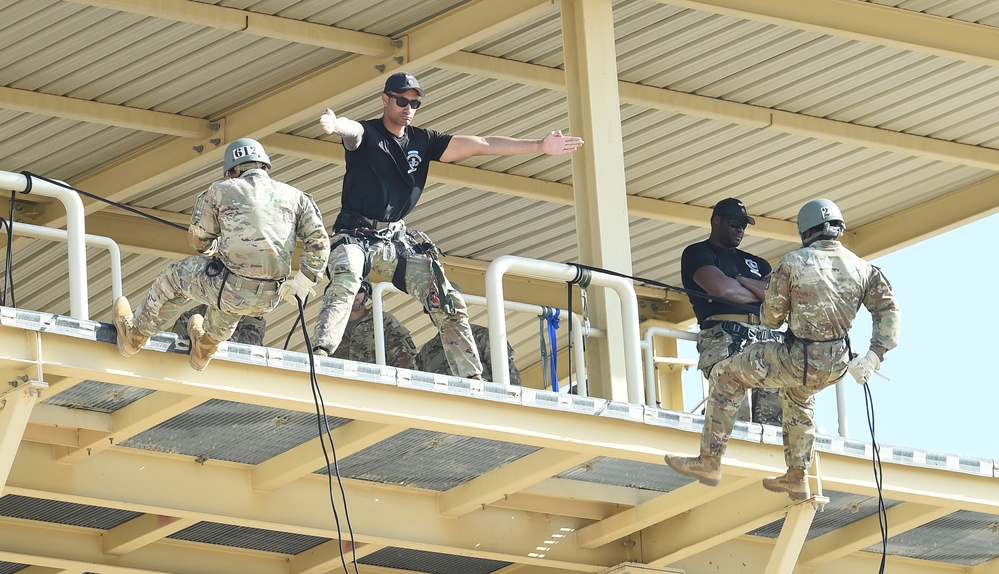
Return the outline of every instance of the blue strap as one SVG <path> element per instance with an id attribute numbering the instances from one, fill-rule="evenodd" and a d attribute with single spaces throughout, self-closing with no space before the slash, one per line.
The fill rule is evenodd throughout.
<path id="1" fill-rule="evenodd" d="M 552 387 L 554 391 L 558 392 L 557 359 L 558 354 L 557 339 L 557 330 L 559 327 L 559 321 L 560 309 L 550 309 L 546 317 L 548 324 L 548 332 L 551 348 L 550 359 L 550 363 Z"/>

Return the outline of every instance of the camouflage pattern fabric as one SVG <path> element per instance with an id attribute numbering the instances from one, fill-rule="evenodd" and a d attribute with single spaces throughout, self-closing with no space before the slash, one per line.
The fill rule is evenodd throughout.
<path id="1" fill-rule="evenodd" d="M 747 336 L 743 338 L 734 336 L 723 328 L 721 323 L 698 332 L 697 348 L 699 353 L 698 367 L 703 373 L 705 378 L 709 378 L 712 367 L 722 360 L 731 356 L 743 348 L 743 340 L 747 344 L 754 341 L 772 339 L 773 335 L 771 331 L 760 326 L 743 323 L 737 323 L 747 329 Z M 774 389 L 759 388 L 751 390 L 751 400 L 747 397 L 741 402 L 736 415 L 737 420 L 748 421 L 777 426 L 781 425 L 781 405 L 778 391 Z"/>
<path id="2" fill-rule="evenodd" d="M 193 246 L 203 253 L 202 246 L 216 239 L 217 256 L 231 272 L 245 277 L 283 280 L 290 275 L 293 254 L 300 238 L 305 246 L 301 259 L 301 267 L 310 271 L 314 277 L 321 277 L 329 254 L 329 240 L 319 210 L 312 197 L 291 186 L 271 179 L 265 170 L 251 168 L 239 177 L 214 182 L 198 199 L 193 211 L 189 234 Z"/>
<path id="3" fill-rule="evenodd" d="M 406 290 L 427 310 L 432 321 L 437 327 L 444 342 L 444 352 L 452 374 L 466 378 L 481 375 L 482 367 L 469 325 L 467 307 L 459 292 L 447 283 L 447 296 L 453 297 L 456 314 L 450 315 L 443 311 L 435 297 L 429 301 L 433 281 L 429 257 L 421 254 L 414 254 L 408 258 L 405 275 Z M 363 277 L 365 256 L 364 247 L 355 243 L 342 243 L 333 250 L 329 260 L 328 269 L 331 279 L 325 293 L 312 338 L 313 345 L 335 351 L 341 343 L 355 295 L 359 289 Z M 390 241 L 373 239 L 366 245 L 371 257 L 371 269 L 384 277 L 393 277 L 398 261 L 396 249 Z M 334 245 L 340 239 L 339 235 L 333 235 Z"/>
<path id="4" fill-rule="evenodd" d="M 420 350 L 416 358 L 417 370 L 431 373 L 444 374 L 450 374 L 442 343 L 438 335 L 427 342 Z M 488 328 L 480 325 L 472 324 L 471 327 L 474 339 L 483 367 L 482 376 L 484 380 L 492 381 L 491 362 L 491 355 Z M 521 376 L 515 364 L 515 357 L 513 348 L 507 343 L 509 360 L 510 385 L 521 386 Z"/>
<path id="5" fill-rule="evenodd" d="M 258 316 L 242 316 L 239 321 L 229 341 L 251 345 L 263 346 L 266 324 L 265 318 Z M 188 323 L 191 317 L 196 314 L 205 316 L 208 306 L 202 304 L 186 311 L 179 316 L 173 325 L 172 332 L 184 337 L 188 337 Z"/>
<path id="6" fill-rule="evenodd" d="M 349 321 L 346 327 L 343 340 L 332 356 L 337 358 L 376 364 L 374 320 L 374 314 L 368 309 L 362 317 L 355 321 Z M 383 319 L 385 341 L 386 365 L 412 370 L 416 370 L 416 347 L 408 330 L 390 313 L 384 312 Z"/>
<path id="7" fill-rule="evenodd" d="M 711 390 L 701 441 L 701 455 L 720 456 L 724 454 L 734 423 L 736 410 L 746 388 L 779 388 L 783 412 L 784 454 L 788 467 L 806 470 L 811 466 L 814 454 L 814 394 L 844 378 L 851 351 L 845 338 L 862 303 L 871 312 L 873 320 L 871 349 L 882 353 L 895 347 L 899 338 L 900 312 L 889 284 L 880 270 L 843 247 L 838 241 L 823 240 L 785 255 L 771 277 L 762 309 L 762 321 L 765 327 L 777 327 L 787 321 L 798 340 L 786 343 L 770 341 L 751 343 L 742 352 L 715 364 L 710 376 Z"/>
<path id="8" fill-rule="evenodd" d="M 305 246 L 300 265 L 320 277 L 329 253 L 329 240 L 318 209 L 311 197 L 291 186 L 272 180 L 264 169 L 250 169 L 239 177 L 214 182 L 197 200 L 188 234 L 192 246 L 206 255 L 189 257 L 168 266 L 154 282 L 134 313 L 133 323 L 140 333 L 151 336 L 171 325 L 181 309 L 192 301 L 207 305 L 204 326 L 207 335 L 218 341 L 229 340 L 241 316 L 260 316 L 273 309 L 281 299 L 277 295 L 279 283 L 288 276 L 297 240 L 302 240 Z M 219 273 L 218 261 L 223 262 L 232 274 Z"/>
<path id="9" fill-rule="evenodd" d="M 278 282 L 272 282 L 258 293 L 257 282 L 247 282 L 247 287 L 235 288 L 230 276 L 222 293 L 222 309 L 216 306 L 222 283 L 222 275 L 208 276 L 207 269 L 213 258 L 202 256 L 192 256 L 169 265 L 154 282 L 134 313 L 133 324 L 140 333 L 151 336 L 171 326 L 181 309 L 193 301 L 207 306 L 204 322 L 205 333 L 215 341 L 224 341 L 229 339 L 243 315 L 262 315 L 274 309 L 281 300 L 277 294 Z"/>

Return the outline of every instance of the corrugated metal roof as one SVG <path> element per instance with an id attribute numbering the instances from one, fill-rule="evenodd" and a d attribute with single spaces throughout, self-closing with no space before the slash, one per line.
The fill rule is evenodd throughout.
<path id="1" fill-rule="evenodd" d="M 741 16 L 708 1 L 677 6 L 646 0 L 616 0 L 612 6 L 618 82 L 652 91 L 644 102 L 624 98 L 620 108 L 625 183 L 604 193 L 662 202 L 662 219 L 629 217 L 633 274 L 677 286 L 682 247 L 706 237 L 709 231 L 672 215 L 673 207 L 709 208 L 722 197 L 741 197 L 755 217 L 790 223 L 805 200 L 820 196 L 834 199 L 848 215 L 851 232 L 878 225 L 938 199 L 951 208 L 948 196 L 995 176 L 999 161 L 987 153 L 999 149 L 999 67 L 888 42 L 860 41 L 850 34 L 756 16 L 746 1 Z M 0 171 L 29 172 L 74 183 L 105 170 L 123 180 L 133 176 L 123 163 L 137 156 L 165 171 L 176 166 L 157 162 L 159 153 L 185 167 L 164 180 L 131 187 L 123 202 L 184 220 L 199 193 L 220 176 L 218 162 L 182 156 L 188 142 L 206 151 L 242 135 L 229 130 L 259 128 L 246 118 L 217 132 L 218 145 L 120 125 L 112 112 L 157 112 L 207 122 L 237 115 L 271 97 L 288 117 L 274 129 L 301 144 L 338 142 L 316 125 L 321 106 L 307 120 L 299 98 L 278 98 L 312 75 L 347 69 L 353 53 L 316 46 L 306 36 L 294 42 L 215 27 L 194 9 L 221 8 L 315 24 L 314 33 L 345 31 L 408 39 L 416 28 L 478 4 L 463 0 L 229 0 L 162 3 L 166 16 L 141 13 L 142 6 L 122 4 L 120 9 L 89 6 L 85 0 L 0 0 L 0 89 L 0 115 Z M 547 12 L 460 47 L 472 64 L 422 57 L 423 46 L 409 43 L 402 53 L 428 92 L 417 123 L 447 132 L 538 138 L 551 129 L 569 130 L 569 108 L 581 95 L 549 88 L 563 76 L 562 19 L 555 2 Z M 507 254 L 560 262 L 578 262 L 580 226 L 573 206 L 432 180 L 408 224 L 429 234 L 450 256 L 485 263 Z M 437 432 L 470 448 L 432 478 L 405 476 L 406 468 L 419 466 L 400 455 L 407 433 L 354 456 L 358 479 L 446 490 L 531 448 Z M 21 241 L 14 250 L 13 280 L 19 307 L 64 315 L 70 311 L 64 250 L 45 241 Z M 344 167 L 331 161 L 275 152 L 274 175 L 313 195 L 328 222 L 338 213 Z M 259 416 L 283 417 L 277 410 L 236 407 L 226 431 L 210 438 L 229 464 L 256 464 L 306 439 L 306 423 L 298 434 L 243 444 L 240 438 Z M 999 26 L 999 3 L 979 0 L 874 0 L 856 3 L 933 16 L 932 24 L 974 23 L 979 31 Z M 469 158 L 462 166 L 483 172 L 572 185 L 571 158 L 524 155 Z M 134 449 L 201 456 L 203 437 L 177 438 L 218 405 L 214 401 L 130 439 Z M 573 468 L 561 476 L 631 487 L 671 490 L 673 477 L 654 476 L 646 463 L 601 457 L 600 464 Z M 90 381 L 47 401 L 47 406 L 112 413 L 145 397 L 148 391 Z M 328 104 L 347 117 L 360 119 L 378 116 L 377 83 L 354 72 L 330 75 Z M 138 249 L 124 230 L 114 237 L 124 248 L 124 293 L 136 302 L 169 260 Z M 507 329 L 522 370 L 540 362 L 538 317 L 511 312 Z M 108 320 L 111 303 L 107 252 L 88 248 L 91 317 Z M 416 303 L 390 294 L 387 307 L 424 343 L 436 331 Z M 970 566 L 988 558 L 956 544 L 923 555 L 900 539 L 901 555 Z M 938 520 L 942 532 L 965 533 L 971 547 L 989 542 L 979 533 L 989 514 Z M 397 566 L 428 564 L 437 571 L 502 567 L 506 562 L 439 565 L 435 554 L 403 556 L 389 547 Z M 290 306 L 282 305 L 268 317 L 267 346 L 281 347 L 295 320 Z M 742 248 L 773 260 L 795 246 L 794 242 L 755 236 L 751 228 Z M 14 96 L 60 96 L 62 104 L 26 111 Z M 936 468 L 975 468 L 981 461 L 923 457 L 920 463 Z M 99 123 L 72 110 L 80 103 L 109 105 Z M 931 230 L 951 226 L 946 209 L 922 216 Z M 781 113 L 809 127 L 821 119 L 823 128 L 793 129 L 772 119 Z M 39 198 L 28 195 L 21 219 L 37 221 Z M 691 97 L 693 109 L 676 109 L 675 96 Z M 365 65 L 396 65 L 385 57 L 364 59 Z M 484 310 L 472 308 L 472 322 L 486 324 Z M 891 237 L 896 244 L 912 239 L 901 229 Z M 150 222 L 145 229 L 153 239 L 164 229 Z M 187 245 L 167 245 L 171 253 L 189 252 Z M 291 349 L 303 347 L 301 334 L 293 335 Z M 950 160 L 932 150 L 946 143 Z M 311 325 L 318 309 L 314 302 L 306 314 Z M 931 538 L 915 538 L 913 548 L 926 546 Z M 102 196 L 119 190 L 84 189 Z M 421 463 L 431 468 L 440 459 L 429 457 Z"/>

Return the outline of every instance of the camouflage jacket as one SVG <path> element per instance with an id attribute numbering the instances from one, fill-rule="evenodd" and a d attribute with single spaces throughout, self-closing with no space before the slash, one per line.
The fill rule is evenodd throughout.
<path id="1" fill-rule="evenodd" d="M 200 195 L 194 208 L 188 233 L 191 245 L 201 253 L 209 252 L 214 245 L 216 256 L 234 273 L 250 278 L 279 280 L 290 276 L 292 257 L 299 239 L 306 244 L 300 264 L 317 278 L 321 277 L 330 251 L 329 239 L 318 208 L 311 197 L 294 187 L 274 180 L 263 169 L 250 169 L 239 177 L 216 181 Z"/>
<path id="2" fill-rule="evenodd" d="M 348 322 L 340 344 L 332 356 L 337 358 L 369 363 L 375 363 L 374 326 L 373 314 L 369 309 L 359 320 Z M 386 358 L 387 365 L 412 370 L 416 368 L 416 347 L 408 330 L 390 313 L 384 312 L 383 317 Z"/>
<path id="3" fill-rule="evenodd" d="M 761 322 L 765 327 L 776 328 L 787 322 L 791 331 L 799 338 L 817 341 L 826 341 L 846 337 L 862 304 L 868 310 L 873 318 L 871 348 L 883 359 L 884 352 L 897 346 L 900 332 L 900 311 L 888 281 L 879 269 L 845 248 L 838 240 L 820 240 L 807 247 L 790 252 L 783 257 L 771 275 L 761 313 Z"/>

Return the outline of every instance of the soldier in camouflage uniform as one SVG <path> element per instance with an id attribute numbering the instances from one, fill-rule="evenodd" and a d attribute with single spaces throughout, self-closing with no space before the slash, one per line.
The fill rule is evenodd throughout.
<path id="1" fill-rule="evenodd" d="M 374 320 L 374 315 L 370 309 L 371 284 L 365 279 L 355 297 L 342 342 L 332 356 L 337 358 L 368 363 L 376 363 Z M 416 370 L 416 347 L 409 330 L 402 325 L 395 316 L 387 312 L 383 312 L 386 365 L 412 370 Z"/>
<path id="2" fill-rule="evenodd" d="M 201 194 L 194 208 L 188 234 L 191 244 L 201 255 L 189 257 L 168 266 L 152 285 L 133 315 L 127 299 L 121 296 L 115 303 L 114 314 L 119 352 L 126 357 L 137 353 L 150 336 L 170 325 L 180 309 L 191 301 L 208 305 L 206 316 L 194 315 L 189 322 L 191 344 L 190 365 L 197 370 L 204 370 L 221 341 L 229 340 L 241 316 L 260 316 L 274 309 L 281 299 L 304 298 L 322 272 L 329 254 L 329 241 L 319 210 L 310 196 L 291 186 L 271 179 L 268 173 L 271 163 L 262 146 L 255 140 L 244 138 L 232 142 L 226 149 L 223 164 L 224 180 L 217 181 Z M 292 255 L 300 238 L 305 244 L 300 270 L 290 279 Z"/>
<path id="3" fill-rule="evenodd" d="M 403 220 L 415 207 L 425 187 L 431 161 L 454 162 L 478 155 L 509 155 L 527 153 L 561 154 L 573 151 L 583 144 L 582 139 L 551 132 L 542 140 L 454 135 L 411 126 L 416 111 L 421 105 L 424 92 L 416 78 L 408 72 L 396 72 L 387 79 L 381 98 L 383 113 L 381 118 L 359 122 L 338 116 L 328 108 L 319 119 L 326 133 L 340 135 L 345 148 L 346 168 L 341 197 L 342 209 L 332 227 L 332 252 L 329 262 L 330 285 L 326 291 L 312 339 L 315 354 L 331 355 L 340 344 L 348 319 L 351 303 L 364 277 L 371 269 L 385 277 L 390 277 L 397 288 L 410 294 L 424 306 L 444 341 L 444 351 L 451 373 L 461 377 L 481 378 L 482 367 L 469 325 L 467 309 L 463 298 L 446 280 L 434 246 L 425 235 L 408 232 Z"/>
<path id="4" fill-rule="evenodd" d="M 775 339 L 774 333 L 760 325 L 760 308 L 771 266 L 767 260 L 739 249 L 748 225 L 755 225 L 755 221 L 748 213 L 743 203 L 734 197 L 719 201 L 714 207 L 710 221 L 710 234 L 709 239 L 686 246 L 681 256 L 681 277 L 699 324 L 697 347 L 699 354 L 698 367 L 708 379 L 715 364 L 739 351 L 750 341 Z M 756 388 L 751 391 L 752 401 L 744 400 L 737 413 L 737 419 L 772 425 L 781 425 L 781 406 L 777 389 Z"/>
<path id="5" fill-rule="evenodd" d="M 432 373 L 449 374 L 448 365 L 440 338 L 436 336 L 427 342 L 420 350 L 416 358 L 417 370 Z M 471 324 L 474 341 L 482 362 L 482 379 L 492 382 L 491 363 L 491 357 L 488 328 L 475 324 Z M 515 364 L 515 357 L 513 348 L 507 343 L 509 359 L 510 384 L 520 386 L 521 382 L 520 374 Z"/>
<path id="6" fill-rule="evenodd" d="M 246 316 L 241 317 L 229 341 L 244 344 L 262 346 L 264 342 L 266 319 L 262 316 Z M 203 304 L 193 307 L 179 316 L 173 325 L 172 332 L 184 336 L 188 335 L 190 319 L 195 315 L 206 316 L 208 306 Z"/>
<path id="7" fill-rule="evenodd" d="M 721 478 L 721 464 L 734 423 L 734 415 L 745 389 L 753 387 L 779 387 L 783 409 L 784 453 L 788 469 L 784 475 L 763 480 L 765 489 L 789 494 L 793 500 L 806 500 L 810 495 L 806 473 L 814 457 L 814 394 L 840 381 L 849 370 L 861 384 L 866 384 L 872 372 L 878 370 L 886 352 L 897 345 L 900 329 L 900 312 L 889 283 L 880 270 L 846 249 L 838 240 L 847 227 L 839 209 L 831 200 L 821 199 L 806 203 L 798 213 L 798 226 L 804 248 L 789 253 L 783 257 L 770 279 L 762 309 L 762 325 L 775 328 L 786 322 L 789 326 L 784 343 L 770 341 L 752 343 L 740 353 L 718 363 L 711 373 L 711 390 L 698 457 L 665 457 L 669 467 L 713 487 Z M 873 326 L 869 350 L 865 356 L 852 358 L 848 334 L 861 304 L 872 314 Z"/>

